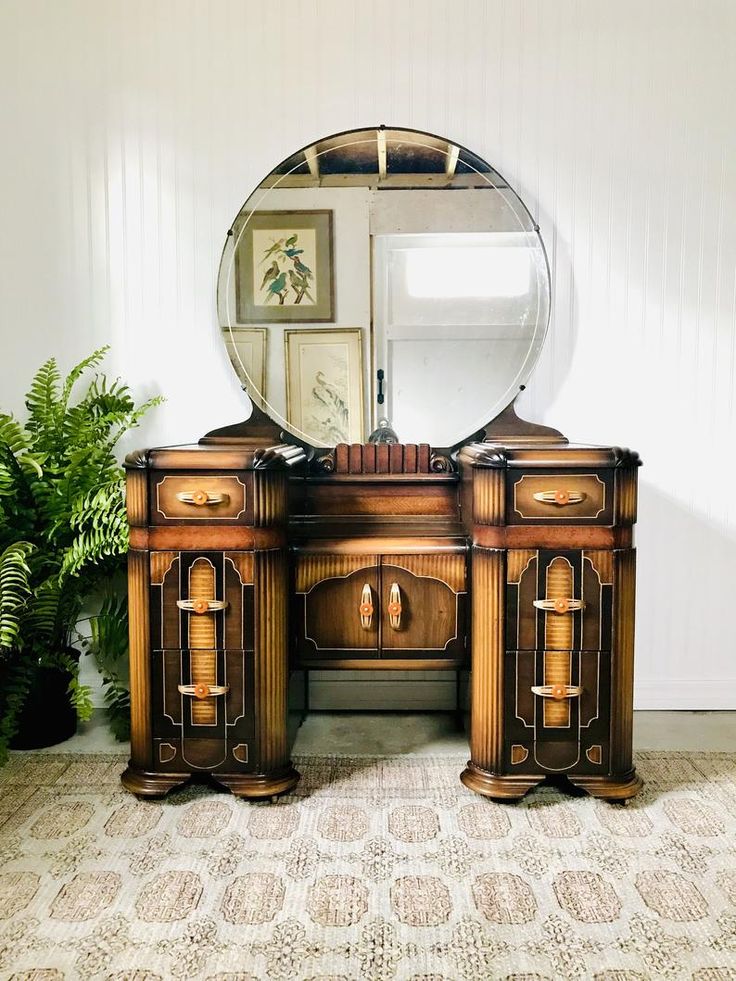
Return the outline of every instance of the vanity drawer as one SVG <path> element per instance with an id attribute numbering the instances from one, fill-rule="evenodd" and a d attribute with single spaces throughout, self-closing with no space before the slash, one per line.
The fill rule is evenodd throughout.
<path id="1" fill-rule="evenodd" d="M 613 477 L 611 471 L 588 472 L 542 471 L 535 470 L 531 472 L 510 472 L 507 477 L 507 512 L 506 519 L 508 524 L 595 524 L 608 526 L 613 524 Z"/>
<path id="2" fill-rule="evenodd" d="M 612 640 L 613 552 L 608 550 L 573 550 L 565 551 L 512 549 L 507 552 L 506 579 L 506 647 L 522 650 L 544 648 L 552 650 L 610 650 Z"/>
<path id="3" fill-rule="evenodd" d="M 253 524 L 252 474 L 244 473 L 238 474 L 209 474 L 205 473 L 153 475 L 151 479 L 150 510 L 150 521 L 152 525 L 222 522 L 238 524 Z"/>
<path id="4" fill-rule="evenodd" d="M 206 552 L 178 551 L 155 551 L 150 554 L 151 636 L 154 648 L 192 649 L 233 648 L 254 649 L 254 554 L 246 551 Z"/>
<path id="5" fill-rule="evenodd" d="M 611 654 L 604 652 L 539 650 L 535 651 L 511 651 L 506 654 L 505 675 L 505 761 L 509 773 L 565 772 L 574 768 L 576 773 L 605 774 L 609 768 L 610 731 L 610 692 Z"/>
<path id="6" fill-rule="evenodd" d="M 254 655 L 252 651 L 240 650 L 157 650 L 152 652 L 152 725 L 155 742 L 154 764 L 158 769 L 175 771 L 193 769 L 235 771 L 245 769 L 255 760 Z"/>

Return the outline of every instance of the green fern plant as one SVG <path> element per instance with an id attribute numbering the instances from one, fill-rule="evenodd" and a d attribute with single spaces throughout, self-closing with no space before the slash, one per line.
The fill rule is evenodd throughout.
<path id="1" fill-rule="evenodd" d="M 27 420 L 24 425 L 10 414 L 0 413 L 0 673 L 3 679 L 0 694 L 0 764 L 7 755 L 7 747 L 16 730 L 19 714 L 38 667 L 58 667 L 71 674 L 69 695 L 81 718 L 91 712 L 90 691 L 78 682 L 78 667 L 69 652 L 81 609 L 123 567 L 128 546 L 124 493 L 124 473 L 114 453 L 119 437 L 138 424 L 147 411 L 162 400 L 154 397 L 137 407 L 126 384 L 95 372 L 109 350 L 105 346 L 78 363 L 63 380 L 54 357 L 37 370 L 26 397 Z M 74 401 L 75 388 L 87 373 L 94 373 L 81 399 Z"/>
<path id="2" fill-rule="evenodd" d="M 104 702 L 110 730 L 118 741 L 124 741 L 130 738 L 130 698 L 128 668 L 128 621 L 127 598 L 113 589 L 106 592 L 96 616 L 90 618 L 90 637 L 85 642 L 88 652 L 93 656 L 102 677 Z"/>

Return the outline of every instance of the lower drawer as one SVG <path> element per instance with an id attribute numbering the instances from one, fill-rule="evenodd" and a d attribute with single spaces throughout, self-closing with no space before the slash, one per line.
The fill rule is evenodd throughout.
<path id="1" fill-rule="evenodd" d="M 607 774 L 609 765 L 611 656 L 609 652 L 539 650 L 507 652 L 505 665 L 504 750 L 508 773 L 566 772 L 573 770 L 578 773 Z"/>
<path id="2" fill-rule="evenodd" d="M 255 724 L 253 652 L 242 650 L 164 650 L 154 651 L 152 657 L 152 725 L 155 745 L 154 768 L 168 772 L 199 770 L 233 772 L 246 771 L 255 767 Z"/>

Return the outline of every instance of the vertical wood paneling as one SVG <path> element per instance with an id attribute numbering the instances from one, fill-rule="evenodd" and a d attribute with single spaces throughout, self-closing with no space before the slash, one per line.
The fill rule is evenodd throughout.
<path id="1" fill-rule="evenodd" d="M 500 773 L 503 769 L 503 677 L 504 655 L 503 622 L 504 618 L 503 601 L 505 583 L 504 552 L 474 547 L 472 551 L 472 648 L 471 700 L 473 707 L 470 739 L 472 761 L 487 772 Z"/>
<path id="2" fill-rule="evenodd" d="M 736 580 L 736 454 L 730 452 L 736 427 L 736 222 L 736 137 L 730 97 L 736 78 L 732 47 L 736 18 L 733 0 L 516 1 L 312 0 L 308 3 L 181 0 L 6 0 L 0 6 L 0 111 L 5 137 L 0 163 L 0 307 L 3 311 L 2 408 L 20 412 L 31 369 L 54 352 L 65 367 L 98 344 L 113 343 L 108 372 L 126 377 L 140 396 L 162 391 L 168 399 L 124 445 L 185 441 L 248 413 L 219 340 L 213 299 L 223 232 L 261 176 L 293 149 L 329 132 L 382 122 L 427 129 L 456 139 L 486 157 L 515 185 L 540 225 L 552 262 L 553 297 L 551 333 L 521 411 L 578 439 L 632 445 L 641 451 L 637 678 L 638 706 L 729 707 L 736 691 L 729 622 L 731 584 Z"/>

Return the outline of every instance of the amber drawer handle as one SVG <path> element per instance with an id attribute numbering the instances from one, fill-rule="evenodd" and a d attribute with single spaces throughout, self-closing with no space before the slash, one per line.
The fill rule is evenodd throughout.
<path id="1" fill-rule="evenodd" d="M 371 627 L 374 608 L 371 588 L 369 584 L 365 584 L 362 589 L 361 598 L 359 606 L 359 611 L 361 627 L 366 630 Z"/>
<path id="2" fill-rule="evenodd" d="M 401 626 L 402 605 L 400 589 L 398 583 L 392 583 L 390 587 L 387 611 L 389 615 L 389 623 L 392 629 L 398 630 Z"/>
<path id="3" fill-rule="evenodd" d="M 570 505 L 580 503 L 585 500 L 587 495 L 583 492 L 563 489 L 556 489 L 533 493 L 533 498 L 540 503 L 562 506 Z"/>
<path id="4" fill-rule="evenodd" d="M 550 685 L 532 686 L 530 691 L 539 696 L 545 698 L 550 698 L 554 700 L 559 701 L 580 696 L 584 689 L 580 686 L 574 686 L 558 684 Z"/>
<path id="5" fill-rule="evenodd" d="M 550 611 L 561 614 L 584 609 L 585 605 L 584 601 L 576 599 L 560 598 L 554 599 L 537 600 L 533 601 L 533 606 L 540 610 Z"/>
<path id="6" fill-rule="evenodd" d="M 178 690 L 181 694 L 193 697 L 202 700 L 211 697 L 225 695 L 229 690 L 229 686 L 210 685 L 203 683 L 188 685 L 178 685 Z"/>
<path id="7" fill-rule="evenodd" d="M 183 503 L 199 506 L 210 505 L 224 504 L 228 503 L 230 499 L 228 494 L 214 492 L 201 489 L 196 489 L 191 491 L 184 491 L 176 494 L 176 499 Z"/>
<path id="8" fill-rule="evenodd" d="M 179 609 L 197 614 L 202 614 L 226 609 L 228 605 L 227 601 L 196 599 L 194 600 L 178 600 L 176 605 Z"/>

